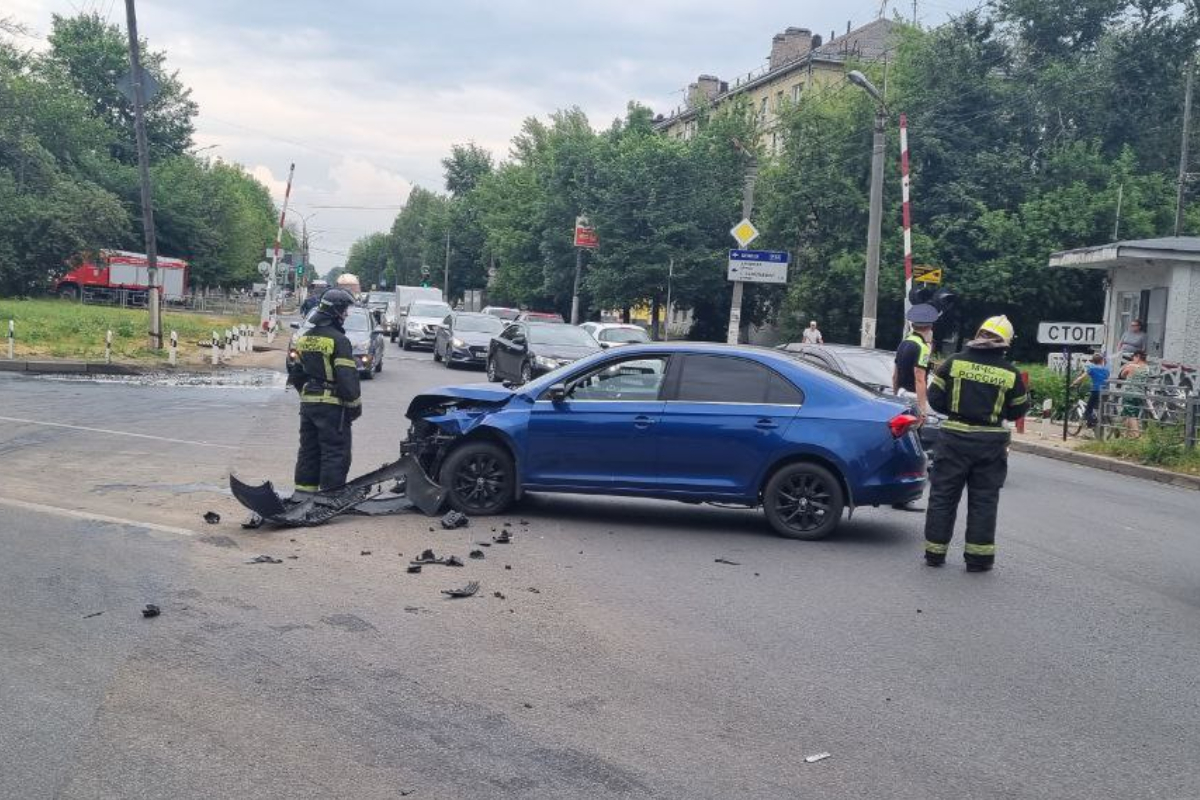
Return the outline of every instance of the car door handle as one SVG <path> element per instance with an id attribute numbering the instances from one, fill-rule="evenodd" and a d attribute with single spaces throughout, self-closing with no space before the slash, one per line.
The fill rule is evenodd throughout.
<path id="1" fill-rule="evenodd" d="M 770 430 L 777 429 L 779 426 L 775 421 L 769 418 L 762 418 L 755 423 L 755 427 L 760 430 Z"/>
<path id="2" fill-rule="evenodd" d="M 645 429 L 656 422 L 657 420 L 649 416 L 643 415 L 637 415 L 633 420 L 635 427 L 639 429 Z"/>

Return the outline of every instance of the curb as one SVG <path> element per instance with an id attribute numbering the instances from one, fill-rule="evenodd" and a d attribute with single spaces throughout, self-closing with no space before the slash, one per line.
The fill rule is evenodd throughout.
<path id="1" fill-rule="evenodd" d="M 1019 441 L 1014 438 L 1009 444 L 1012 450 L 1054 459 L 1066 462 L 1184 488 L 1200 491 L 1200 476 L 1192 476 L 1106 457 L 1026 442 Z"/>
<path id="2" fill-rule="evenodd" d="M 106 375 L 134 375 L 147 373 L 148 369 L 142 366 L 125 364 L 111 364 L 99 362 L 26 360 L 0 361 L 0 372 L 23 372 L 43 374 L 83 374 Z"/>

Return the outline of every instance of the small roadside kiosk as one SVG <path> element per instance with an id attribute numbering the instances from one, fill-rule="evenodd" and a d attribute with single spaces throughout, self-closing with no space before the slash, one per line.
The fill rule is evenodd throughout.
<path id="1" fill-rule="evenodd" d="M 1166 237 L 1157 239 L 1131 240 L 1051 253 L 1048 266 L 1052 268 L 1081 268 L 1107 271 L 1104 322 L 1106 330 L 1104 350 L 1110 354 L 1116 352 L 1119 341 L 1133 320 L 1139 320 L 1147 336 L 1147 356 L 1169 363 L 1200 366 L 1200 237 Z"/>

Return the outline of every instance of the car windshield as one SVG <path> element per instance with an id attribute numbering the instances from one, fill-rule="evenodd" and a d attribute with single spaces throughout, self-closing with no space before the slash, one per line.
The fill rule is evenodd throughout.
<path id="1" fill-rule="evenodd" d="M 487 315 L 458 316 L 454 322 L 454 330 L 468 332 L 499 333 L 504 327 L 504 322 L 497 317 Z"/>
<path id="2" fill-rule="evenodd" d="M 368 303 L 372 305 L 385 305 L 391 301 L 394 297 L 393 293 L 375 292 L 371 292 L 368 297 Z"/>
<path id="3" fill-rule="evenodd" d="M 650 342 L 648 334 L 643 330 L 639 328 L 614 328 L 600 331 L 599 336 L 599 340 L 604 342 L 623 343 L 629 343 Z"/>
<path id="4" fill-rule="evenodd" d="M 364 332 L 372 329 L 371 321 L 367 314 L 359 310 L 352 310 L 343 324 L 346 331 Z"/>
<path id="5" fill-rule="evenodd" d="M 862 383 L 873 386 L 891 387 L 894 358 L 891 353 L 883 351 L 859 350 L 840 350 L 836 354 L 844 364 L 849 376 Z"/>
<path id="6" fill-rule="evenodd" d="M 444 317 L 452 311 L 447 303 L 423 302 L 421 303 L 414 303 L 410 306 L 409 315 L 416 317 Z"/>
<path id="7" fill-rule="evenodd" d="M 530 326 L 529 333 L 531 343 L 543 345 L 565 345 L 598 348 L 596 342 L 585 330 L 571 326 L 547 324 Z"/>

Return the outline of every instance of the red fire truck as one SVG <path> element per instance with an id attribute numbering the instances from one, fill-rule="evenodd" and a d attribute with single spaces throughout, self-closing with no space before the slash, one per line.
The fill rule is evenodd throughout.
<path id="1" fill-rule="evenodd" d="M 55 286 L 55 292 L 63 297 L 75 300 L 82 296 L 86 299 L 100 301 L 118 299 L 117 295 L 122 291 L 127 292 L 129 301 L 144 300 L 148 284 L 148 263 L 146 254 L 112 250 L 102 250 L 94 255 L 84 255 L 78 266 L 59 279 Z M 159 256 L 157 260 L 160 296 L 166 300 L 181 300 L 186 290 L 188 264 L 183 260 Z"/>

